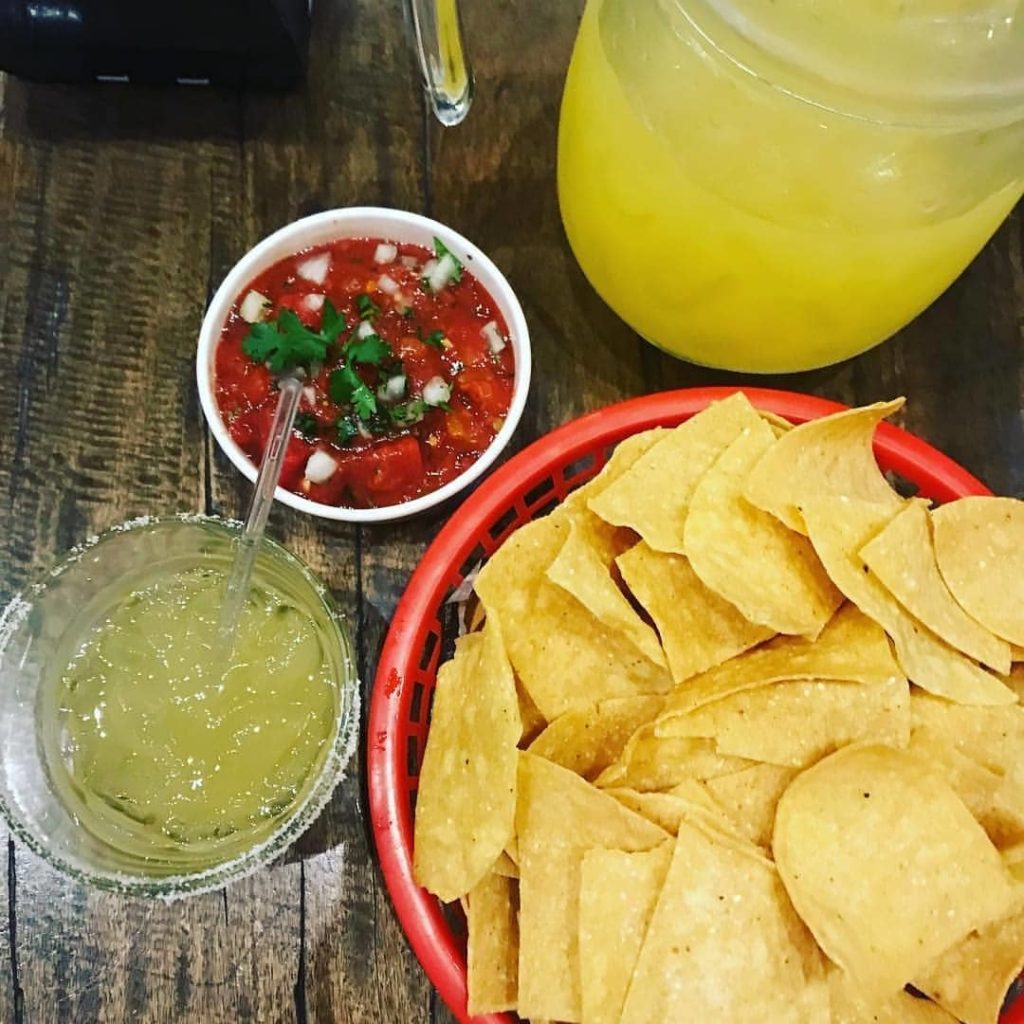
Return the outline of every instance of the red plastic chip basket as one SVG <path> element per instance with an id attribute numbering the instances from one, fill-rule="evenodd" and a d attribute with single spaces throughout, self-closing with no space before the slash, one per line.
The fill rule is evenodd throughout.
<path id="1" fill-rule="evenodd" d="M 758 409 L 775 413 L 796 424 L 842 410 L 839 404 L 806 395 L 760 388 L 705 388 L 661 393 L 623 402 L 580 417 L 533 443 L 493 474 L 450 519 L 427 550 L 398 605 L 379 662 L 369 713 L 367 756 L 372 827 L 384 877 L 400 921 L 419 961 L 451 1010 L 465 1024 L 512 1024 L 519 1019 L 511 1013 L 469 1017 L 467 1010 L 465 942 L 437 900 L 415 884 L 412 875 L 413 810 L 438 665 L 449 652 L 455 635 L 447 602 L 455 590 L 517 527 L 547 512 L 602 468 L 614 446 L 626 436 L 657 426 L 673 427 L 736 390 L 743 390 Z M 960 466 L 915 436 L 883 422 L 875 434 L 875 451 L 879 464 L 917 488 L 920 494 L 939 502 L 992 492 Z M 1003 1015 L 1001 1024 L 1024 1024 L 1024 998 Z"/>

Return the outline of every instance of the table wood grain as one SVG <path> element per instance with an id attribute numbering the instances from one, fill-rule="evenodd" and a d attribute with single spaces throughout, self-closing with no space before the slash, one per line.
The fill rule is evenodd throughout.
<path id="1" fill-rule="evenodd" d="M 616 399 L 667 388 L 744 380 L 677 362 L 640 341 L 593 293 L 571 257 L 560 224 L 553 182 L 558 104 L 581 3 L 526 0 L 466 4 L 466 29 L 478 76 L 478 99 L 466 125 L 444 132 L 429 120 L 420 93 L 400 0 L 322 0 L 316 7 L 315 42 L 307 86 L 288 96 L 32 86 L 0 78 L 0 353 L 0 600 L 5 600 L 66 548 L 131 515 L 184 510 L 240 515 L 249 489 L 216 449 L 202 421 L 192 376 L 195 339 L 207 298 L 234 261 L 261 236 L 304 213 L 359 203 L 393 205 L 429 213 L 470 236 L 494 257 L 520 294 L 533 336 L 535 373 L 531 399 L 513 447 L 520 447 L 557 424 Z M 405 944 L 386 895 L 369 838 L 362 751 L 315 827 L 281 861 L 222 892 L 168 905 L 95 894 L 63 879 L 0 829 L 5 927 L 0 927 L 0 1022 L 7 1024 L 142 1022 L 326 1022 L 396 1024 L 450 1021 Z M 894 341 L 838 367 L 766 381 L 851 403 L 908 394 L 903 423 L 956 458 L 999 492 L 1024 497 L 1024 222 L 1018 209 L 957 283 Z M 269 528 L 330 583 L 353 628 L 365 698 L 388 621 L 412 567 L 441 524 L 441 515 L 374 529 L 316 522 L 280 507 Z"/>

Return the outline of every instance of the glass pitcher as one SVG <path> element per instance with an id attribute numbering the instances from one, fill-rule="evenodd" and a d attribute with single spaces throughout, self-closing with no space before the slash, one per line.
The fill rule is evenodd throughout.
<path id="1" fill-rule="evenodd" d="M 568 74 L 561 115 L 557 177 L 562 216 L 574 253 L 597 292 L 639 333 L 662 348 L 692 361 L 735 370 L 776 373 L 825 365 L 866 350 L 898 330 L 940 294 L 980 249 L 1024 192 L 1024 0 L 588 0 Z"/>

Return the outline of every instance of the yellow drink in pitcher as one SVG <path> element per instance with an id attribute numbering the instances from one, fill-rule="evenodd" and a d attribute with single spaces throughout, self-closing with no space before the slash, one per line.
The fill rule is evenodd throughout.
<path id="1" fill-rule="evenodd" d="M 780 372 L 821 366 L 849 357 L 883 340 L 921 311 L 957 276 L 1004 219 L 1024 190 L 1024 118 L 1004 106 L 982 115 L 949 104 L 940 111 L 907 103 L 888 111 L 878 95 L 862 97 L 840 83 L 816 79 L 813 101 L 783 72 L 773 82 L 751 71 L 753 49 L 728 24 L 717 37 L 692 12 L 710 5 L 669 0 L 589 0 L 566 82 L 560 125 L 558 178 L 561 210 L 570 243 L 587 277 L 609 305 L 650 342 L 691 361 L 734 370 Z M 839 46 L 892 6 L 892 18 L 905 5 L 878 3 L 845 8 L 829 44 Z M 897 97 L 910 81 L 918 52 L 908 52 L 905 69 L 894 59 L 885 82 Z M 790 6 L 814 8 L 813 0 Z"/>

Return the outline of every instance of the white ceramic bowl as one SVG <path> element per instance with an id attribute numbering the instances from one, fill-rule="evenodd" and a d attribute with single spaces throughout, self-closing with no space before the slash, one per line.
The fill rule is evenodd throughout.
<path id="1" fill-rule="evenodd" d="M 431 248 L 434 236 L 440 239 L 462 262 L 494 300 L 507 325 L 515 359 L 515 381 L 509 410 L 502 428 L 482 455 L 462 474 L 435 491 L 396 505 L 367 509 L 339 507 L 312 501 L 278 486 L 274 497 L 292 508 L 327 519 L 365 523 L 384 522 L 410 517 L 445 502 L 484 474 L 507 445 L 520 419 L 527 397 L 531 373 L 531 351 L 527 325 L 520 304 L 505 277 L 479 248 L 455 231 L 432 219 L 411 212 L 377 207 L 354 207 L 322 212 L 291 223 L 262 240 L 236 263 L 213 297 L 200 330 L 197 357 L 197 380 L 202 409 L 217 442 L 234 464 L 251 482 L 256 480 L 257 467 L 232 438 L 220 414 L 215 397 L 214 356 L 226 318 L 237 298 L 253 279 L 280 260 L 307 248 L 344 238 L 376 237 Z"/>

